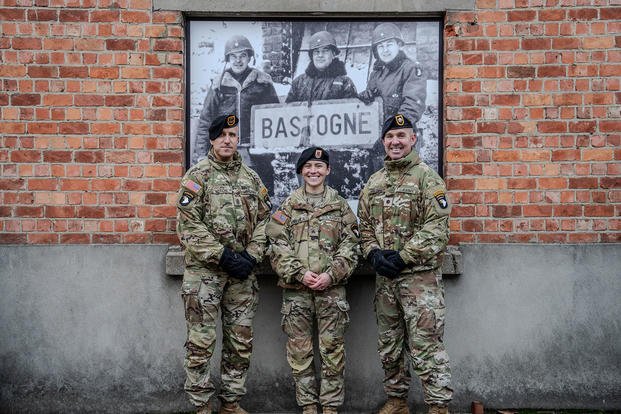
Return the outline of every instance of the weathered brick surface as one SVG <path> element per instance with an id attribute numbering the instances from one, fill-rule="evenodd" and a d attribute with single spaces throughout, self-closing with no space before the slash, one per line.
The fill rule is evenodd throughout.
<path id="1" fill-rule="evenodd" d="M 183 83 L 184 31 L 181 12 L 152 11 L 151 1 L 80 3 L 68 0 L 40 1 L 4 2 L 0 6 L 0 115 L 0 243 L 176 243 L 174 198 L 184 162 Z M 445 174 L 451 200 L 455 203 L 451 221 L 452 243 L 588 243 L 621 241 L 621 108 L 621 17 L 617 3 L 604 1 L 478 0 L 474 11 L 448 13 L 445 22 L 444 112 Z"/>
<path id="2" fill-rule="evenodd" d="M 22 2 L 3 2 L 0 6 L 0 26 L 3 34 L 0 46 L 0 243 L 146 243 L 175 242 L 174 227 L 175 208 L 170 208 L 183 170 L 183 106 L 182 83 L 183 26 L 180 13 L 154 12 L 150 1 L 116 2 L 78 2 L 66 0 L 35 2 L 27 0 Z M 157 109 L 151 102 L 157 97 Z"/>
<path id="3" fill-rule="evenodd" d="M 619 149 L 621 131 L 620 94 L 619 8 L 607 6 L 609 2 L 583 1 L 542 2 L 535 0 L 478 0 L 476 12 L 448 13 L 445 24 L 446 69 L 445 74 L 445 153 L 447 182 L 451 199 L 457 204 L 451 222 L 452 242 L 523 242 L 570 243 L 621 242 L 618 217 L 621 212 L 620 164 Z M 474 57 L 470 51 L 485 45 L 481 58 Z M 484 163 L 481 154 L 488 158 Z"/>

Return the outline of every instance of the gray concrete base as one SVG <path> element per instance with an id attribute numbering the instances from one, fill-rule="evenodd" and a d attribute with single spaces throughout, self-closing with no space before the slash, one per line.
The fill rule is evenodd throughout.
<path id="1" fill-rule="evenodd" d="M 182 306 L 178 291 L 182 279 L 165 275 L 166 245 L 123 246 L 0 246 L 0 413 L 74 412 L 179 412 L 192 410 L 182 391 L 184 376 L 182 365 L 185 331 Z M 454 411 L 468 411 L 471 400 L 481 400 L 487 408 L 562 408 L 621 409 L 621 271 L 620 245 L 462 245 L 463 275 L 446 279 L 448 311 L 445 340 L 452 362 L 455 392 Z M 285 336 L 280 329 L 280 294 L 274 275 L 261 276 L 260 304 L 255 324 L 255 347 L 244 405 L 254 412 L 295 412 L 293 386 L 284 355 Z M 346 412 L 369 413 L 383 402 L 380 364 L 374 347 L 377 337 L 373 312 L 373 278 L 368 275 L 354 275 L 347 292 L 351 306 L 351 324 L 347 335 Z M 422 410 L 420 385 L 414 379 L 411 394 L 412 407 Z"/>

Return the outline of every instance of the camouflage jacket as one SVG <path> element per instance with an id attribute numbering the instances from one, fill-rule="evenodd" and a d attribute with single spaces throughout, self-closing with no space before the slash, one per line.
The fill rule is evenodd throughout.
<path id="1" fill-rule="evenodd" d="M 207 157 L 189 169 L 182 180 L 177 202 L 177 233 L 186 250 L 185 257 L 186 266 L 195 266 L 213 269 L 217 267 L 224 248 L 228 247 L 238 252 L 246 249 L 259 263 L 264 256 L 267 244 L 265 228 L 268 221 L 271 208 L 267 190 L 257 174 L 243 163 L 237 152 L 232 160 L 226 163 L 216 160 L 212 150 Z"/>
<path id="2" fill-rule="evenodd" d="M 279 210 L 274 213 L 267 227 L 267 234 L 272 244 L 271 265 L 279 277 L 279 286 L 298 290 L 306 287 L 301 283 L 304 273 L 308 270 L 318 273 L 326 272 L 331 276 L 333 285 L 345 284 L 357 265 L 358 257 L 358 229 L 356 217 L 346 201 L 333 189 L 327 186 L 324 201 L 314 208 L 307 203 L 303 186 L 298 188 L 284 201 Z"/>
<path id="3" fill-rule="evenodd" d="M 438 268 L 442 262 L 442 254 L 448 241 L 449 235 L 448 221 L 451 207 L 447 200 L 445 183 L 437 173 L 421 160 L 413 149 L 406 157 L 398 160 L 385 160 L 384 167 L 370 177 L 361 194 L 358 207 L 358 215 L 360 222 L 361 246 L 365 258 L 374 248 L 397 250 L 408 267 L 405 271 L 418 272 Z"/>

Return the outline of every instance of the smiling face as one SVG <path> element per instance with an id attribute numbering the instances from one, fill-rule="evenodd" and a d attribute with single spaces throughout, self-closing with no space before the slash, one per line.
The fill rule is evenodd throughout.
<path id="1" fill-rule="evenodd" d="M 383 138 L 383 143 L 386 154 L 392 160 L 398 160 L 408 155 L 411 151 L 416 142 L 416 136 L 412 128 L 403 128 L 401 129 L 394 129 L 387 131 Z"/>
<path id="2" fill-rule="evenodd" d="M 390 63 L 398 54 L 400 50 L 399 42 L 395 39 L 389 39 L 379 43 L 376 45 L 378 57 L 385 63 Z"/>
<path id="3" fill-rule="evenodd" d="M 230 65 L 231 69 L 235 74 L 239 74 L 244 72 L 248 67 L 250 59 L 250 56 L 247 50 L 242 51 L 230 53 L 228 56 L 228 61 Z"/>
<path id="4" fill-rule="evenodd" d="M 325 179 L 330 172 L 330 168 L 325 162 L 316 160 L 309 160 L 302 166 L 301 174 L 305 183 L 305 190 L 309 193 L 318 193 L 323 192 Z"/>
<path id="5" fill-rule="evenodd" d="M 312 50 L 312 58 L 314 66 L 319 70 L 323 70 L 327 68 L 331 64 L 334 57 L 334 51 L 329 47 L 321 47 Z"/>
<path id="6" fill-rule="evenodd" d="M 214 152 L 215 158 L 221 161 L 230 161 L 237 150 L 239 140 L 238 133 L 238 126 L 228 128 L 224 128 L 219 136 L 215 139 L 211 140 L 211 144 Z"/>

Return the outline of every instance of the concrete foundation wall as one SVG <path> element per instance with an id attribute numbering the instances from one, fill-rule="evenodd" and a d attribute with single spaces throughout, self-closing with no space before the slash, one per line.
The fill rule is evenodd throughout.
<path id="1" fill-rule="evenodd" d="M 182 279 L 165 275 L 166 246 L 162 245 L 88 246 L 0 246 L 0 412 L 179 412 L 191 409 L 182 391 L 184 376 L 182 365 L 185 330 L 181 300 L 178 291 Z M 453 409 L 467 411 L 472 400 L 482 400 L 487 408 L 511 407 L 621 409 L 621 300 L 621 250 L 619 245 L 462 245 L 464 273 L 460 276 L 446 279 L 448 312 L 445 339 L 453 367 L 455 395 Z M 254 412 L 294 411 L 295 403 L 291 377 L 284 357 L 284 335 L 280 329 L 280 293 L 274 276 L 261 277 L 261 300 L 255 324 L 256 340 L 245 405 Z M 381 370 L 375 349 L 376 331 L 372 309 L 374 280 L 364 275 L 352 278 L 348 293 L 351 306 L 351 325 L 347 335 L 347 395 L 344 409 L 352 413 L 370 412 L 382 403 Z M 420 389 L 415 380 L 410 398 L 417 409 L 422 409 Z"/>

